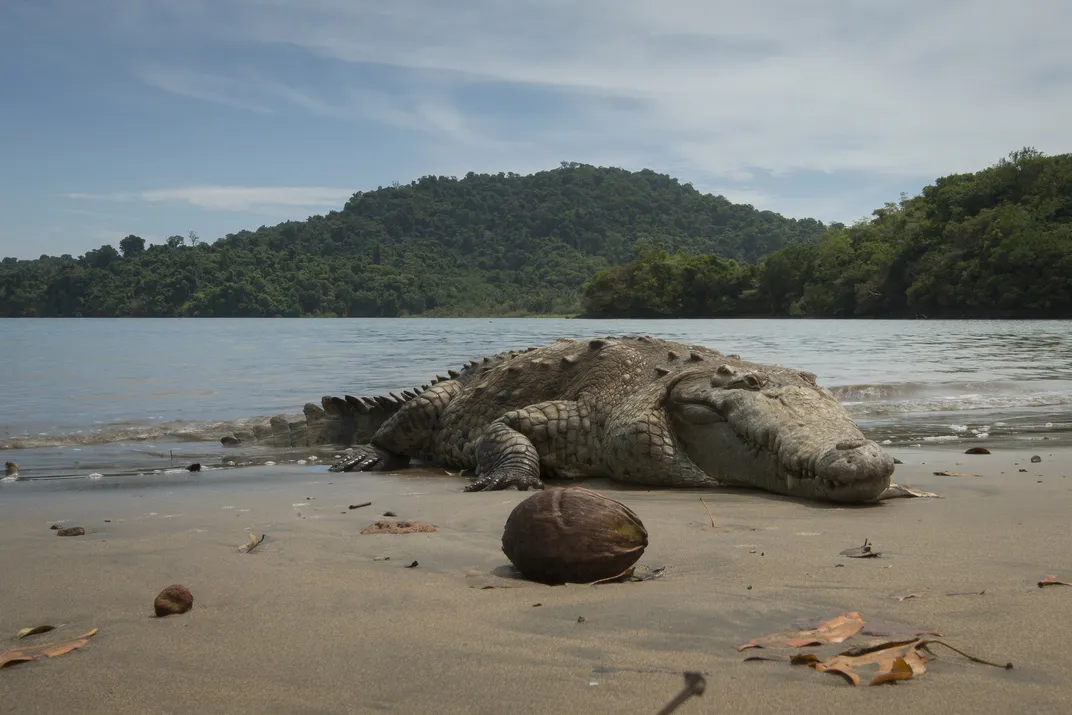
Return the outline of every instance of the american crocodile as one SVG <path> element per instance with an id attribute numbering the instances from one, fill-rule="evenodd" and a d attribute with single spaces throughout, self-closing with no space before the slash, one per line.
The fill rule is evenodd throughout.
<path id="1" fill-rule="evenodd" d="M 623 482 L 668 487 L 744 486 L 807 499 L 852 503 L 920 493 L 890 483 L 895 460 L 876 443 L 865 438 L 848 413 L 810 372 L 754 363 L 704 347 L 639 336 L 560 340 L 548 345 L 515 350 L 474 361 L 421 387 L 380 397 L 323 397 L 321 405 L 306 404 L 304 419 L 273 418 L 259 435 L 278 444 L 349 444 L 358 446 L 331 467 L 332 471 L 385 471 L 402 469 L 413 460 L 447 468 L 475 470 L 476 478 L 465 491 L 542 488 L 541 478 L 566 479 L 605 477 Z M 241 439 L 229 434 L 223 443 L 238 443 Z"/>

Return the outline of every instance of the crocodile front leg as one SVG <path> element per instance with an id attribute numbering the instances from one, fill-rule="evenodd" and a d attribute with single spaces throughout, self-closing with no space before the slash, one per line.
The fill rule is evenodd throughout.
<path id="1" fill-rule="evenodd" d="M 355 447 L 352 453 L 333 464 L 329 471 L 338 472 L 361 471 L 389 471 L 405 467 L 412 457 L 423 457 L 432 453 L 436 426 L 449 403 L 461 392 L 461 386 L 457 381 L 447 380 L 434 385 L 406 403 L 375 432 L 368 444 Z"/>
<path id="2" fill-rule="evenodd" d="M 520 410 L 510 411 L 488 426 L 476 445 L 477 479 L 465 491 L 501 490 L 513 486 L 522 491 L 532 488 L 542 489 L 541 473 L 560 478 L 574 478 L 585 474 L 585 468 L 593 463 L 587 452 L 590 448 L 590 425 L 585 406 L 576 402 L 559 400 L 539 403 Z"/>

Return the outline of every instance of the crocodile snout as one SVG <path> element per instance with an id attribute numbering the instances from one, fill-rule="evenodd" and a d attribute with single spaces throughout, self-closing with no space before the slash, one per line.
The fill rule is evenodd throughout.
<path id="1" fill-rule="evenodd" d="M 815 472 L 817 477 L 835 486 L 834 492 L 831 496 L 838 500 L 855 501 L 865 501 L 877 498 L 889 485 L 894 469 L 893 457 L 887 453 L 875 442 L 864 439 L 855 439 L 840 442 L 817 462 Z"/>

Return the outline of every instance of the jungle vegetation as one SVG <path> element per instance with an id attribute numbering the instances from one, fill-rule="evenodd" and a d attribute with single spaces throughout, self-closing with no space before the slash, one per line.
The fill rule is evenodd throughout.
<path id="1" fill-rule="evenodd" d="M 946 176 L 925 187 L 920 194 L 875 210 L 871 218 L 850 226 L 832 225 L 815 241 L 802 241 L 777 249 L 755 264 L 724 252 L 699 256 L 654 245 L 641 250 L 633 261 L 599 271 L 584 287 L 583 312 L 588 317 L 665 317 L 778 316 L 841 318 L 975 317 L 1072 318 L 1072 153 L 1048 157 L 1028 147 L 979 172 Z"/>
<path id="2" fill-rule="evenodd" d="M 155 246 L 135 234 L 79 256 L 45 256 L 32 260 L 4 259 L 0 265 L 0 316 L 474 316 L 576 313 L 580 307 L 581 286 L 600 270 L 625 263 L 656 249 L 693 255 L 716 253 L 747 265 L 778 249 L 814 242 L 826 227 L 820 221 L 791 219 L 701 192 L 664 174 L 564 163 L 558 168 L 529 175 L 471 173 L 462 178 L 427 176 L 412 182 L 354 194 L 340 211 L 229 235 L 212 242 L 176 235 Z"/>

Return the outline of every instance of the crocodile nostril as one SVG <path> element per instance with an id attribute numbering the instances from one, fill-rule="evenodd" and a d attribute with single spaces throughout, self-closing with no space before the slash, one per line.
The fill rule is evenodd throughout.
<path id="1" fill-rule="evenodd" d="M 836 450 L 847 450 L 856 449 L 863 446 L 868 442 L 864 439 L 854 439 L 852 440 L 847 440 L 836 443 Z"/>

